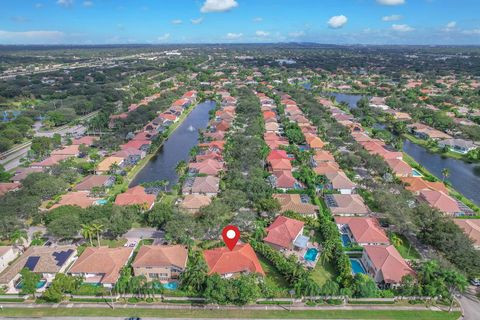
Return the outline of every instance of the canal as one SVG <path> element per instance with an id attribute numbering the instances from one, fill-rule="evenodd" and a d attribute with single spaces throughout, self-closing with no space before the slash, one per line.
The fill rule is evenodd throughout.
<path id="1" fill-rule="evenodd" d="M 431 153 L 426 149 L 405 139 L 403 145 L 403 151 L 415 159 L 420 165 L 424 167 L 439 179 L 443 179 L 441 171 L 445 168 L 449 169 L 450 176 L 446 179 L 452 184 L 453 188 L 478 205 L 480 205 L 480 165 L 471 164 L 463 161 L 451 158 L 443 157 L 439 154 Z M 325 95 L 330 95 L 335 97 L 337 102 L 346 102 L 352 110 L 357 107 L 357 102 L 363 97 L 360 95 L 337 93 L 325 93 Z M 382 129 L 383 125 L 377 124 L 376 127 Z"/>
<path id="2" fill-rule="evenodd" d="M 199 104 L 193 109 L 183 122 L 169 137 L 164 143 L 157 153 L 145 166 L 137 175 L 129 186 L 132 187 L 146 182 L 150 182 L 160 180 L 167 180 L 170 188 L 178 182 L 178 177 L 175 169 L 177 165 L 181 160 L 188 161 L 190 150 L 197 145 L 199 137 L 199 129 L 203 129 L 207 127 L 209 120 L 209 111 L 215 108 L 215 101 L 207 101 Z"/>

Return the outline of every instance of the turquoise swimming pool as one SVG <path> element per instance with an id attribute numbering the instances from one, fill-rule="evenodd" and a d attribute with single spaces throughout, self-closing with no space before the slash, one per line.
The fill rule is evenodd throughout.
<path id="1" fill-rule="evenodd" d="M 174 290 L 178 289 L 178 282 L 173 281 L 171 282 L 163 283 L 161 284 L 163 288 L 170 290 Z M 157 286 L 156 286 L 157 288 L 159 287 Z"/>
<path id="2" fill-rule="evenodd" d="M 350 237 L 346 234 L 341 234 L 341 238 L 343 246 L 346 247 L 350 246 L 351 242 L 351 241 Z"/>
<path id="3" fill-rule="evenodd" d="M 47 282 L 45 279 L 41 279 L 43 280 L 38 281 L 36 285 L 36 288 L 39 289 L 43 287 L 44 287 Z M 18 289 L 22 289 L 23 287 L 23 280 L 21 280 L 16 284 L 15 288 Z"/>
<path id="4" fill-rule="evenodd" d="M 306 252 L 304 256 L 304 259 L 308 261 L 315 262 L 317 258 L 317 256 L 319 251 L 317 249 L 313 248 L 309 248 Z"/>
<path id="5" fill-rule="evenodd" d="M 99 205 L 104 205 L 108 203 L 108 200 L 104 199 L 100 199 L 96 201 L 96 204 Z"/>
<path id="6" fill-rule="evenodd" d="M 412 169 L 412 176 L 415 177 L 421 177 L 423 176 L 420 172 L 415 169 Z"/>
<path id="7" fill-rule="evenodd" d="M 359 259 L 349 258 L 352 269 L 352 272 L 354 275 L 358 273 L 366 274 L 366 271 L 363 265 Z"/>

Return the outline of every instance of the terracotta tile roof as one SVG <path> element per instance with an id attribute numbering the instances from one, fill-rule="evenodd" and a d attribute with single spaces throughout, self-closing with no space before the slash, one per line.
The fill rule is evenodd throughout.
<path id="1" fill-rule="evenodd" d="M 310 148 L 315 149 L 323 148 L 325 145 L 325 144 L 319 137 L 314 134 L 305 134 L 305 137 L 306 141 Z"/>
<path id="2" fill-rule="evenodd" d="M 400 177 L 401 181 L 406 185 L 405 189 L 415 193 L 419 193 L 422 190 L 434 190 L 443 192 L 448 195 L 448 190 L 442 182 L 432 182 L 425 180 L 420 177 Z"/>
<path id="3" fill-rule="evenodd" d="M 415 275 L 415 272 L 408 265 L 398 252 L 393 245 L 385 246 L 368 246 L 364 246 L 364 250 L 372 262 L 375 268 L 381 275 L 385 283 L 400 283 L 402 279 L 405 275 Z"/>
<path id="4" fill-rule="evenodd" d="M 329 181 L 332 186 L 333 189 L 352 189 L 356 187 L 356 184 L 351 181 L 345 174 L 343 171 L 337 171 L 339 172 L 329 173 L 324 174 Z"/>
<path id="5" fill-rule="evenodd" d="M 156 195 L 148 194 L 146 193 L 144 187 L 140 186 L 136 186 L 129 189 L 125 192 L 116 196 L 115 203 L 116 205 L 123 206 L 136 205 L 143 206 L 149 210 L 153 206 L 156 199 Z"/>
<path id="6" fill-rule="evenodd" d="M 310 215 L 314 215 L 318 210 L 317 206 L 310 203 L 303 203 L 299 194 L 273 194 L 272 197 L 280 202 L 281 208 L 280 212 L 293 211 L 301 214 Z"/>
<path id="7" fill-rule="evenodd" d="M 218 193 L 219 191 L 219 183 L 220 179 L 216 177 L 210 176 L 208 176 L 204 177 L 195 177 L 194 181 L 191 187 L 186 189 L 192 193 L 206 194 L 209 193 Z"/>
<path id="8" fill-rule="evenodd" d="M 73 265 L 69 271 L 72 274 L 80 274 L 84 273 L 95 274 L 103 274 L 102 278 L 100 279 L 100 283 L 105 284 L 112 284 L 116 283 L 120 275 L 120 271 L 123 266 L 127 264 L 128 260 L 133 252 L 134 248 L 126 247 L 113 248 L 103 247 L 87 247 L 82 254 Z"/>
<path id="9" fill-rule="evenodd" d="M 209 151 L 202 154 L 197 154 L 195 158 L 196 161 L 198 162 L 203 161 L 209 159 L 213 159 L 219 161 L 223 161 L 223 157 L 221 153 L 216 151 Z"/>
<path id="10" fill-rule="evenodd" d="M 335 158 L 334 157 L 330 152 L 322 150 L 316 150 L 315 154 L 313 157 L 314 161 L 318 163 L 323 162 L 335 162 Z"/>
<path id="11" fill-rule="evenodd" d="M 480 219 L 454 219 L 454 223 L 458 225 L 464 232 L 468 237 L 474 241 L 474 245 L 475 245 L 480 248 Z"/>
<path id="12" fill-rule="evenodd" d="M 61 200 L 50 208 L 50 210 L 52 210 L 61 206 L 65 206 L 69 205 L 76 206 L 83 208 L 87 208 L 95 204 L 100 198 L 90 197 L 89 196 L 88 192 L 81 191 L 77 191 L 75 192 L 69 192 L 61 196 Z"/>
<path id="13" fill-rule="evenodd" d="M 121 165 L 119 164 L 123 163 L 124 159 L 123 157 L 118 157 L 110 156 L 101 161 L 97 166 L 96 170 L 99 171 L 105 172 L 110 170 L 110 167 L 115 163 Z"/>
<path id="14" fill-rule="evenodd" d="M 276 181 L 275 186 L 278 188 L 283 188 L 290 189 L 294 188 L 296 182 L 297 182 L 295 178 L 293 176 L 291 171 L 289 170 L 283 170 L 281 171 L 274 171 L 273 174 L 276 178 L 275 183 Z"/>
<path id="15" fill-rule="evenodd" d="M 28 267 L 32 271 L 38 273 L 50 273 L 54 274 L 60 271 L 65 265 L 69 258 L 76 253 L 76 247 L 72 245 L 66 246 L 56 246 L 52 247 L 42 246 L 31 246 L 17 259 L 13 261 L 11 265 L 0 275 L 0 284 L 7 284 L 18 275 L 24 267 Z"/>
<path id="16" fill-rule="evenodd" d="M 291 162 L 290 159 L 286 159 L 282 158 L 278 159 L 279 158 L 275 159 L 272 159 L 269 163 L 270 166 L 272 171 L 285 170 L 291 170 L 292 168 Z"/>
<path id="17" fill-rule="evenodd" d="M 131 149 L 129 148 L 139 149 L 143 146 L 148 145 L 148 146 L 152 144 L 152 141 L 150 140 L 131 140 L 126 143 L 119 146 L 122 150 L 125 149 Z"/>
<path id="18" fill-rule="evenodd" d="M 424 200 L 429 203 L 429 205 L 445 213 L 450 214 L 460 213 L 462 211 L 459 207 L 457 201 L 443 192 L 432 190 L 421 190 L 420 193 L 420 198 Z"/>
<path id="19" fill-rule="evenodd" d="M 318 175 L 325 175 L 328 173 L 335 173 L 339 171 L 340 170 L 339 165 L 335 162 L 319 162 L 321 163 L 317 163 L 317 166 L 313 168 L 314 172 Z"/>
<path id="20" fill-rule="evenodd" d="M 9 183 L 5 182 L 6 183 L 0 183 L 0 196 L 2 196 L 6 194 L 8 192 L 16 190 L 20 188 L 21 187 L 21 183 L 17 182 L 13 182 Z"/>
<path id="21" fill-rule="evenodd" d="M 72 142 L 72 145 L 79 145 L 83 144 L 87 146 L 93 145 L 98 139 L 99 141 L 99 137 L 91 136 L 83 136 L 83 137 L 76 139 L 75 138 Z"/>
<path id="22" fill-rule="evenodd" d="M 265 243 L 266 242 L 285 248 L 289 249 L 293 247 L 293 243 L 294 241 L 302 230 L 304 226 L 304 222 L 282 216 L 278 216 L 275 220 L 266 230 L 268 232 L 267 236 L 263 239 Z"/>
<path id="23" fill-rule="evenodd" d="M 213 175 L 218 175 L 219 172 L 224 169 L 224 165 L 223 162 L 211 159 L 209 159 L 199 162 L 189 163 L 189 168 L 192 169 L 198 170 L 198 173 L 202 174 Z"/>
<path id="24" fill-rule="evenodd" d="M 53 150 L 51 153 L 52 156 L 57 155 L 79 156 L 79 145 L 74 145 L 72 144 L 61 149 Z"/>
<path id="25" fill-rule="evenodd" d="M 188 256 L 188 250 L 186 246 L 180 245 L 143 245 L 139 250 L 132 264 L 132 268 L 145 267 L 166 267 L 173 266 L 180 269 L 184 270 L 186 268 Z"/>
<path id="26" fill-rule="evenodd" d="M 386 159 L 385 161 L 395 174 L 401 176 L 406 176 L 411 175 L 413 170 L 411 166 L 406 163 L 405 161 L 397 159 Z"/>
<path id="27" fill-rule="evenodd" d="M 276 113 L 272 111 L 264 111 L 263 114 L 263 118 L 265 119 L 272 118 L 276 119 Z"/>
<path id="28" fill-rule="evenodd" d="M 34 167 L 50 167 L 58 164 L 62 161 L 67 159 L 71 157 L 67 155 L 53 155 L 39 162 L 37 162 L 31 163 L 31 166 Z"/>
<path id="29" fill-rule="evenodd" d="M 197 211 L 201 208 L 210 204 L 211 202 L 211 198 L 205 195 L 194 195 L 188 194 L 188 196 L 187 194 L 181 203 L 180 202 L 180 207 L 184 209 L 193 211 Z"/>
<path id="30" fill-rule="evenodd" d="M 222 247 L 203 251 L 204 257 L 209 269 L 208 273 L 209 275 L 215 273 L 222 275 L 233 273 L 245 272 L 256 273 L 265 276 L 265 274 L 255 253 L 251 246 L 248 244 L 237 244 L 231 252 L 227 247 Z"/>
<path id="31" fill-rule="evenodd" d="M 336 223 L 342 225 L 348 225 L 356 242 L 359 243 L 370 243 L 389 244 L 389 240 L 385 232 L 381 227 L 378 222 L 377 218 L 365 217 L 338 217 L 338 216 L 334 218 Z"/>
<path id="32" fill-rule="evenodd" d="M 280 150 L 276 149 L 278 150 L 271 150 L 269 154 L 266 159 L 269 162 L 273 160 L 282 159 L 290 160 L 292 158 L 290 158 L 285 150 Z"/>

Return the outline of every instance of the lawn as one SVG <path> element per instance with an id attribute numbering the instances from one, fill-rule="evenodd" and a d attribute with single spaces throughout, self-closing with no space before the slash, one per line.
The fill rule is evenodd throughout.
<path id="1" fill-rule="evenodd" d="M 267 319 L 277 318 L 298 319 L 311 319 L 315 318 L 330 319 L 396 319 L 401 320 L 405 319 L 428 320 L 432 319 L 441 320 L 452 320 L 460 318 L 460 312 L 453 312 L 449 313 L 436 311 L 372 310 L 314 310 L 292 311 L 234 310 L 197 310 L 175 309 L 156 309 L 136 308 L 132 309 L 122 308 L 113 309 L 105 308 L 83 308 L 5 308 L 0 311 L 0 316 L 5 317 L 45 317 L 49 316 L 66 317 L 108 317 L 154 317 L 159 318 L 163 317 L 174 318 L 245 318 L 256 319 L 260 318 Z"/>
<path id="2" fill-rule="evenodd" d="M 333 266 L 329 263 L 325 263 L 324 265 L 320 259 L 317 263 L 316 267 L 314 269 L 311 273 L 311 277 L 315 282 L 321 286 L 323 286 L 327 280 L 331 279 L 333 278 L 335 274 L 335 270 Z"/>
<path id="3" fill-rule="evenodd" d="M 288 283 L 273 265 L 266 259 L 262 256 L 258 255 L 260 263 L 263 269 L 266 274 L 266 280 L 265 278 L 266 284 L 270 287 L 275 287 L 285 291 L 289 289 L 289 285 Z"/>
<path id="4" fill-rule="evenodd" d="M 399 245 L 395 246 L 395 247 L 399 252 L 401 256 L 405 259 L 413 260 L 417 259 L 421 259 L 420 255 L 414 247 L 410 245 L 409 241 L 403 235 L 397 234 L 397 238 L 398 236 L 402 241 L 403 242 Z"/>

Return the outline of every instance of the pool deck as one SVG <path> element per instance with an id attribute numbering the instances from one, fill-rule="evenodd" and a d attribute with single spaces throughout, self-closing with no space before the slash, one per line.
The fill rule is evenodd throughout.
<path id="1" fill-rule="evenodd" d="M 302 249 L 296 250 L 283 250 L 282 253 L 286 256 L 288 257 L 292 255 L 296 256 L 298 261 L 303 265 L 308 268 L 315 268 L 316 265 L 320 257 L 320 253 L 321 251 L 320 246 L 314 244 L 308 241 L 307 246 L 307 247 Z M 305 259 L 304 257 L 308 249 L 313 249 L 311 248 L 319 250 L 318 251 L 317 256 L 315 260 L 316 261 L 310 261 Z"/>

